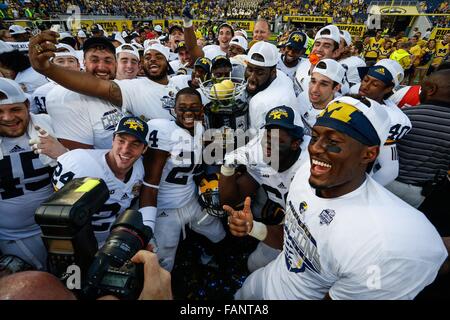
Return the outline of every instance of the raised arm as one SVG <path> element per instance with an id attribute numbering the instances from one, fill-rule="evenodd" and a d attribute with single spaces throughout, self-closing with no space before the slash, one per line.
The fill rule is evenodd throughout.
<path id="1" fill-rule="evenodd" d="M 96 97 L 106 100 L 119 107 L 122 107 L 122 94 L 119 86 L 113 81 L 100 79 L 88 73 L 84 72 L 70 70 L 56 65 L 50 62 L 50 58 L 54 57 L 56 48 L 58 33 L 47 30 L 30 39 L 29 48 L 29 57 L 32 67 L 38 72 L 42 74 L 68 89 L 86 95 Z"/>
<path id="2" fill-rule="evenodd" d="M 202 49 L 197 45 L 197 41 L 192 22 L 193 18 L 189 5 L 185 6 L 182 12 L 183 21 L 184 37 L 186 46 L 192 58 L 192 61 L 196 61 L 198 57 L 199 58 L 204 57 L 204 53 Z"/>

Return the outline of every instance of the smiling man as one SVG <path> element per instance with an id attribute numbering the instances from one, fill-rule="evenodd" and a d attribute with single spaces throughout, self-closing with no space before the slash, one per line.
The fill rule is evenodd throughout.
<path id="1" fill-rule="evenodd" d="M 135 79 L 140 69 L 140 58 L 138 50 L 130 44 L 123 44 L 116 48 L 117 67 L 116 78 L 118 80 L 131 79 Z"/>
<path id="2" fill-rule="evenodd" d="M 56 190 L 63 188 L 65 184 L 75 178 L 91 177 L 104 179 L 111 195 L 101 209 L 92 216 L 92 224 L 99 247 L 103 244 L 109 234 L 109 229 L 117 217 L 126 210 L 139 195 L 140 190 L 144 176 L 144 169 L 141 156 L 147 149 L 148 124 L 136 117 L 122 117 L 113 133 L 112 149 L 108 150 L 91 150 L 79 149 L 70 151 L 58 157 L 58 164 L 54 172 L 52 180 L 53 185 Z M 143 216 L 144 223 L 154 229 L 154 217 Z"/>
<path id="3" fill-rule="evenodd" d="M 41 231 L 34 219 L 34 213 L 41 203 L 51 196 L 52 192 L 50 179 L 52 168 L 48 165 L 52 164 L 48 157 L 34 153 L 29 144 L 30 139 L 37 138 L 37 133 L 33 125 L 37 125 L 53 135 L 50 119 L 46 114 L 33 115 L 29 113 L 29 101 L 18 84 L 11 79 L 0 78 L 0 252 L 5 255 L 10 254 L 21 258 L 38 269 L 45 270 L 47 252 L 41 238 Z"/>
<path id="4" fill-rule="evenodd" d="M 333 101 L 318 117 L 308 149 L 311 161 L 299 168 L 292 182 L 287 199 L 283 251 L 274 261 L 250 275 L 235 296 L 236 299 L 292 299 L 296 300 L 313 299 L 412 299 L 426 286 L 434 280 L 447 255 L 445 247 L 436 230 L 422 213 L 405 203 L 378 184 L 365 173 L 377 157 L 380 146 L 387 136 L 389 124 L 388 116 L 381 106 L 373 100 L 342 97 Z M 252 221 L 249 197 L 242 211 L 236 211 L 229 207 L 224 208 L 230 213 L 230 224 L 244 232 L 266 242 L 274 239 L 270 230 Z"/>
<path id="5" fill-rule="evenodd" d="M 185 225 L 189 223 L 192 230 L 205 236 L 215 243 L 221 241 L 225 236 L 225 232 L 219 219 L 209 215 L 205 216 L 197 200 L 196 185 L 194 181 L 194 176 L 200 173 L 202 146 L 203 121 L 204 113 L 200 93 L 194 89 L 189 87 L 181 90 L 177 93 L 175 107 L 176 120 L 172 121 L 165 119 L 153 119 L 148 122 L 150 132 L 149 137 L 149 151 L 145 158 L 144 163 L 147 169 L 140 201 L 141 211 L 145 215 L 157 216 L 154 234 L 159 249 L 157 254 L 161 265 L 166 270 L 171 271 L 174 264 L 180 233 L 185 237 Z"/>
<path id="6" fill-rule="evenodd" d="M 78 143 L 69 145 L 62 140 L 69 149 L 78 148 L 110 148 L 113 129 L 122 115 L 122 110 L 144 119 L 162 118 L 173 119 L 170 111 L 173 107 L 177 90 L 168 78 L 169 62 L 169 49 L 157 43 L 149 46 L 145 49 L 143 59 L 143 70 L 146 77 L 129 80 L 114 80 L 115 70 L 115 47 L 105 38 L 90 38 L 85 44 L 84 49 L 87 55 L 89 48 L 95 53 L 92 72 L 80 72 L 64 69 L 48 62 L 48 58 L 53 56 L 54 46 L 57 34 L 50 31 L 45 31 L 33 38 L 30 47 L 30 60 L 34 68 L 63 86 L 78 93 L 78 97 L 60 100 L 55 103 L 54 114 L 59 113 L 65 120 L 60 122 L 60 131 L 65 135 L 57 133 L 57 137 L 66 140 L 74 140 Z M 93 41 L 97 42 L 106 41 L 95 46 L 89 46 L 89 41 Z M 85 119 L 72 125 L 73 120 L 81 117 Z M 86 59 L 86 66 L 88 70 L 89 59 Z M 68 106 L 69 101 L 73 103 Z"/>
<path id="7" fill-rule="evenodd" d="M 301 57 L 306 53 L 308 36 L 302 32 L 294 32 L 290 34 L 288 39 L 285 45 L 285 49 L 284 54 L 281 56 L 276 68 L 283 71 L 290 79 L 294 81 L 296 71 L 299 64 L 306 59 Z"/>
<path id="8" fill-rule="evenodd" d="M 275 45 L 262 41 L 253 45 L 249 51 L 247 57 L 247 66 L 245 72 L 245 78 L 247 82 L 246 93 L 247 91 L 249 102 L 249 115 L 251 128 L 258 129 L 264 124 L 266 113 L 276 105 L 285 105 L 289 107 L 296 108 L 296 98 L 292 82 L 287 75 L 276 67 L 279 59 L 278 50 Z"/>
<path id="9" fill-rule="evenodd" d="M 314 39 L 313 47 L 308 60 L 303 60 L 298 66 L 295 76 L 295 82 L 298 93 L 308 90 L 308 86 L 310 79 L 310 74 L 315 65 L 319 61 L 325 59 L 330 59 L 337 60 L 341 53 L 340 46 L 340 40 L 341 42 L 340 32 L 337 26 L 333 25 L 328 25 L 318 31 Z"/>

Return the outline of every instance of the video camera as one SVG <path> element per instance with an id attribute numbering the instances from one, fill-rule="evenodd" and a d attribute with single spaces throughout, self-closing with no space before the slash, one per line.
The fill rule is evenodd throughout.
<path id="1" fill-rule="evenodd" d="M 92 215 L 99 211 L 109 197 L 109 191 L 103 179 L 89 178 L 76 178 L 69 182 L 59 191 L 55 193 L 36 210 L 35 219 L 42 229 L 42 238 L 48 251 L 48 270 L 63 281 L 69 277 L 68 270 L 69 266 L 75 264 L 81 269 L 81 291 L 74 292 L 82 299 L 91 299 L 110 294 L 123 299 L 136 299 L 142 290 L 143 282 L 143 272 L 142 265 L 135 265 L 129 261 L 138 251 L 146 247 L 152 235 L 151 228 L 143 224 L 141 212 L 134 210 L 127 210 L 118 217 L 110 229 L 110 234 L 99 251 L 91 222 Z"/>

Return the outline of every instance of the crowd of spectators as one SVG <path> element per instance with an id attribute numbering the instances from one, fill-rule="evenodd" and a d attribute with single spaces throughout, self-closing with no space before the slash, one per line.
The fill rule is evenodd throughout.
<path id="1" fill-rule="evenodd" d="M 195 0 L 191 2 L 195 16 L 200 19 L 240 19 L 253 20 L 259 18 L 273 20 L 282 15 L 332 16 L 335 23 L 363 23 L 367 17 L 367 9 L 370 1 L 364 0 L 213 0 L 207 1 Z M 157 18 L 168 19 L 178 18 L 183 4 L 183 0 L 66 0 L 51 0 L 47 1 L 27 0 L 6 0 L 0 2 L 0 17 L 4 19 L 17 19 L 21 18 L 36 19 L 47 19 L 66 12 L 71 5 L 79 6 L 82 14 L 124 16 L 130 19 Z M 417 4 L 420 12 L 447 14 L 448 10 L 448 1 L 440 2 L 433 1 L 427 2 L 423 1 Z M 446 27 L 449 23 L 449 19 L 445 16 L 431 17 L 435 26 Z"/>

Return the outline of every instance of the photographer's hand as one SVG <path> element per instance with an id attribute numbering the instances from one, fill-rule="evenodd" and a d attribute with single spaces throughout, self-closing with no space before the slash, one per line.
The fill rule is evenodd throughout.
<path id="1" fill-rule="evenodd" d="M 144 263 L 144 284 L 143 289 L 139 297 L 139 300 L 171 300 L 173 299 L 171 287 L 171 276 L 169 272 L 160 267 L 156 254 L 145 250 L 141 250 L 130 260 L 134 263 Z"/>

